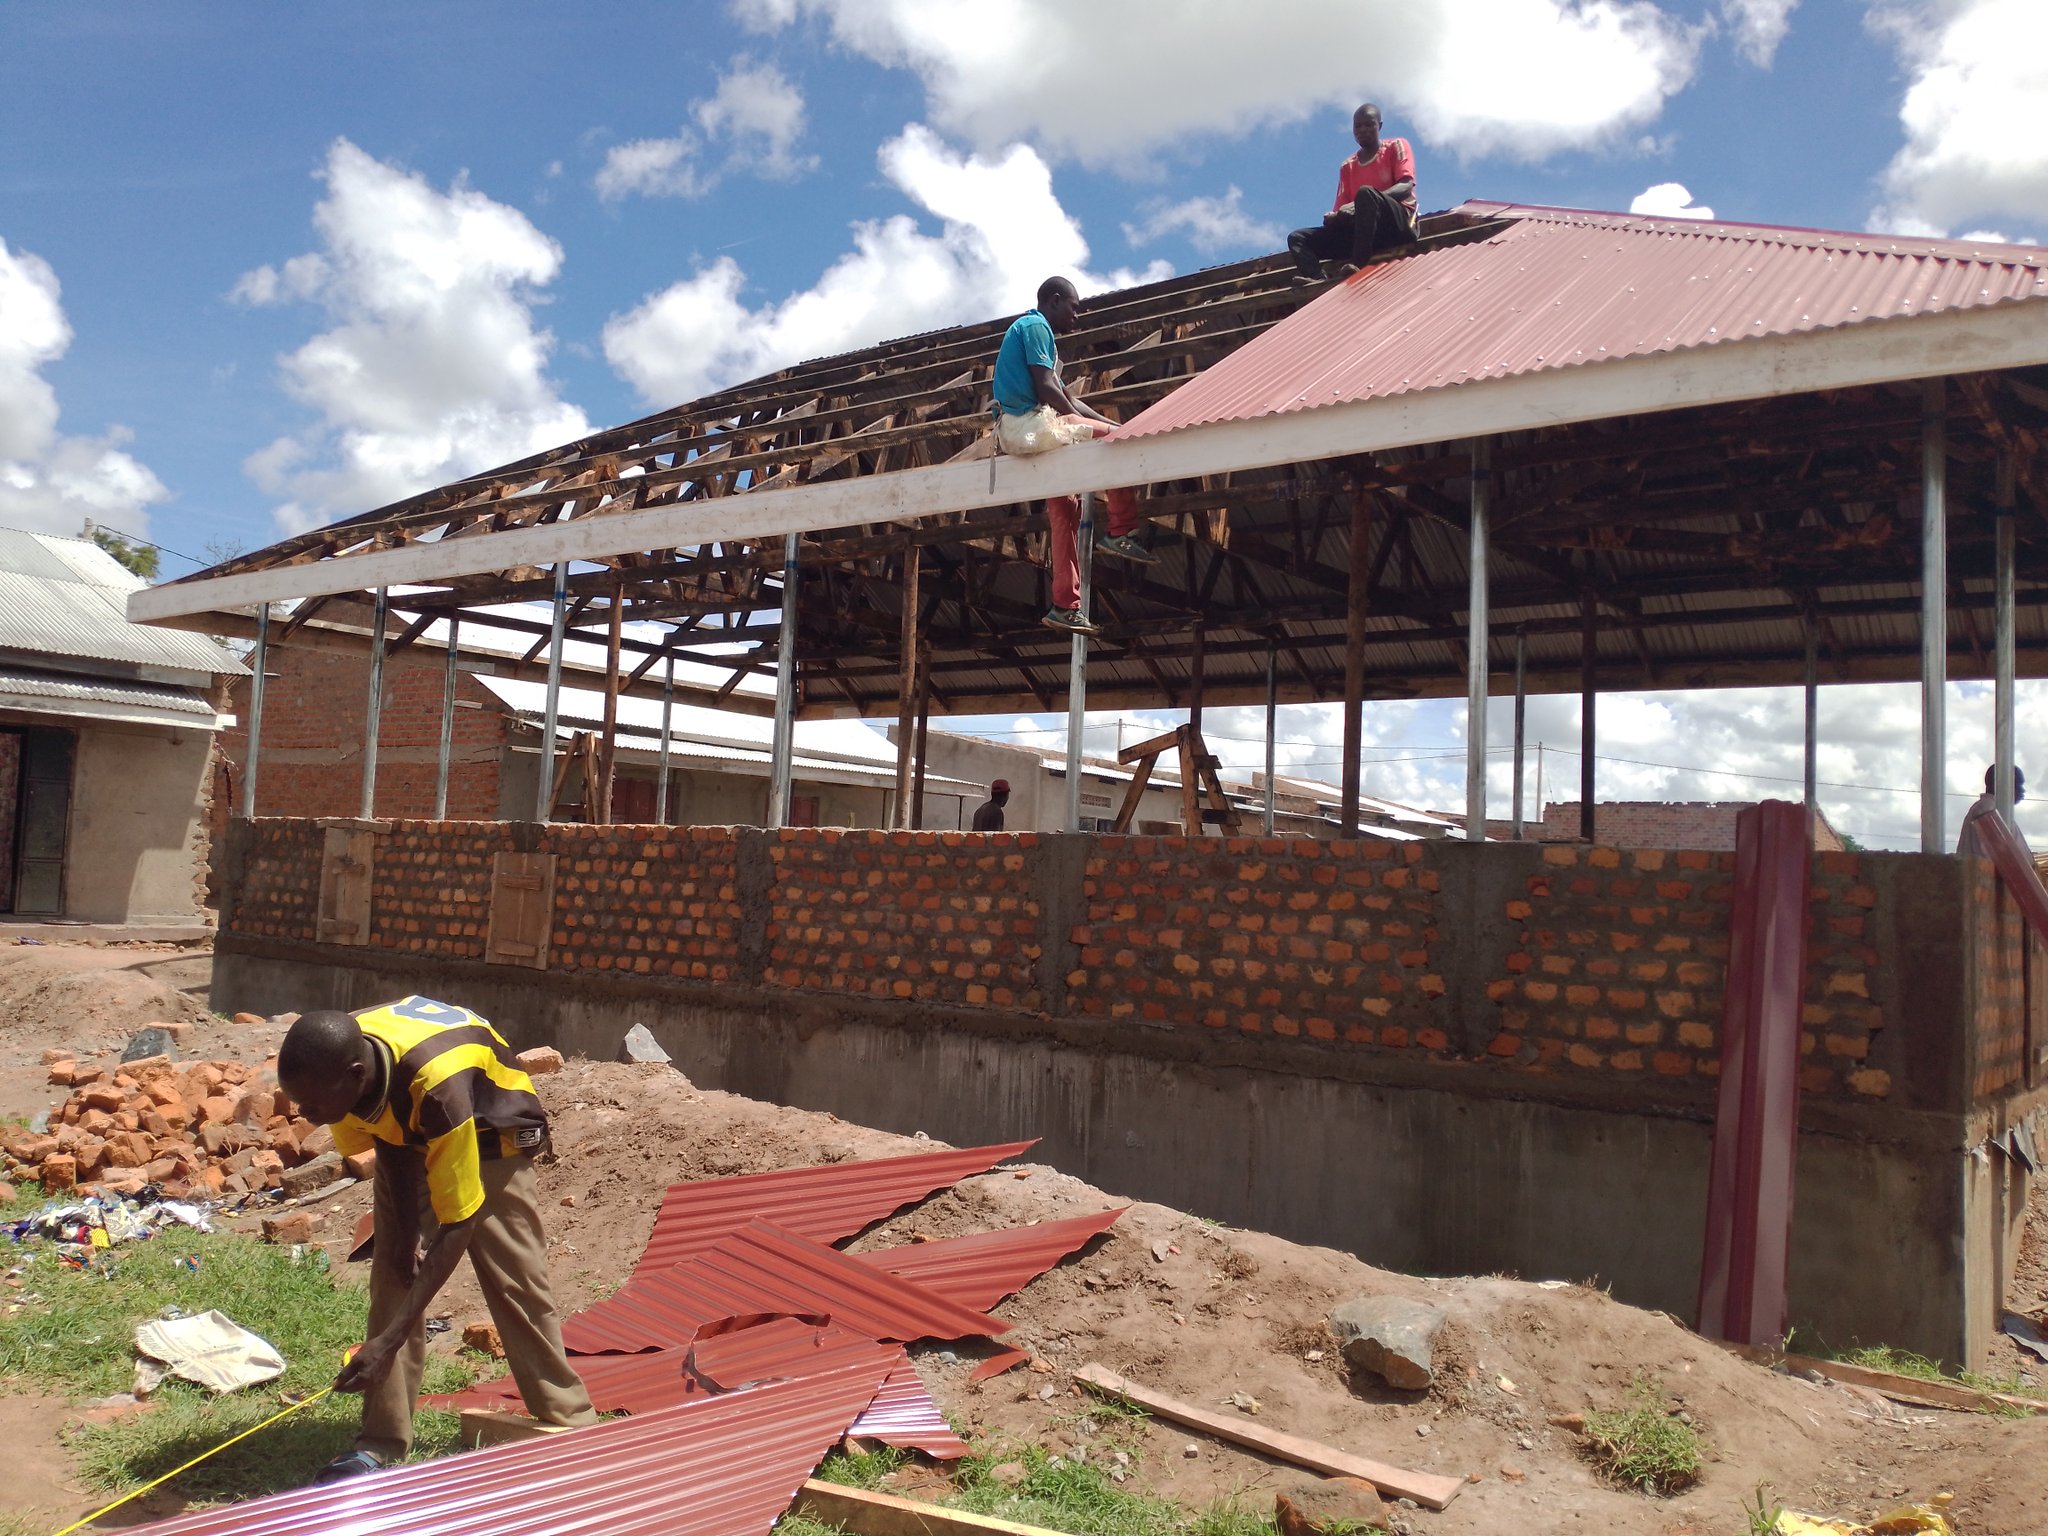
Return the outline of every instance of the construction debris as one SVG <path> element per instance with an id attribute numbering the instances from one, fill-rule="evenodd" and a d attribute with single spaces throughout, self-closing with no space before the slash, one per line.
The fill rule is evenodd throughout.
<path id="1" fill-rule="evenodd" d="M 1386 1505 L 1372 1484 L 1357 1478 L 1294 1477 L 1275 1489 L 1275 1522 L 1282 1536 L 1331 1536 L 1335 1533 L 1382 1528 L 1387 1516 Z"/>
<path id="2" fill-rule="evenodd" d="M 351 1172 L 334 1153 L 331 1132 L 296 1116 L 270 1071 L 234 1061 L 198 1061 L 179 1066 L 161 1053 L 109 1068 L 64 1056 L 48 1064 L 48 1083 L 71 1091 L 47 1120 L 48 1130 L 14 1127 L 0 1135 L 0 1150 L 8 1176 L 38 1179 L 45 1189 L 120 1199 L 154 1191 L 175 1200 L 216 1200 L 271 1190 L 287 1195 L 311 1193 Z"/>
<path id="3" fill-rule="evenodd" d="M 1464 1479 L 1401 1469 L 1307 1439 L 1254 1426 L 1243 1417 L 1214 1413 L 1146 1388 L 1092 1362 L 1074 1373 L 1076 1380 L 1164 1417 L 1279 1460 L 1335 1476 L 1360 1478 L 1389 1498 L 1408 1498 L 1428 1509 L 1443 1510 L 1463 1488 Z"/>
<path id="4" fill-rule="evenodd" d="M 621 1059 L 627 1062 L 643 1064 L 664 1065 L 671 1063 L 671 1058 L 661 1047 L 644 1024 L 634 1024 L 623 1039 Z"/>

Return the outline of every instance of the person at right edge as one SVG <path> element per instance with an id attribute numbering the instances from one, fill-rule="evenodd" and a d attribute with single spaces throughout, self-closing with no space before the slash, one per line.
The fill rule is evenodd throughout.
<path id="1" fill-rule="evenodd" d="M 1001 452 L 1022 457 L 1102 436 L 1116 424 L 1111 419 L 1069 395 L 1062 383 L 1055 336 L 1074 329 L 1081 308 L 1077 290 L 1067 278 L 1054 276 L 1039 285 L 1036 308 L 1023 313 L 1006 331 L 998 352 L 992 379 L 996 441 Z M 1057 496 L 1046 499 L 1053 605 L 1042 621 L 1046 626 L 1071 632 L 1094 633 L 1097 627 L 1080 612 L 1078 549 L 1079 505 L 1075 496 Z M 1134 490 L 1122 488 L 1105 491 L 1109 534 L 1094 541 L 1094 551 L 1143 565 L 1155 564 L 1156 558 L 1133 534 L 1139 521 Z"/>
<path id="2" fill-rule="evenodd" d="M 1349 275 L 1378 253 L 1417 239 L 1417 208 L 1415 163 L 1411 145 L 1403 138 L 1381 139 L 1381 109 L 1368 102 L 1354 112 L 1353 131 L 1359 150 L 1341 164 L 1335 203 L 1320 225 L 1291 232 L 1287 247 L 1299 270 L 1294 282 L 1301 284 L 1320 280 L 1323 261 L 1337 263 L 1337 276 Z"/>

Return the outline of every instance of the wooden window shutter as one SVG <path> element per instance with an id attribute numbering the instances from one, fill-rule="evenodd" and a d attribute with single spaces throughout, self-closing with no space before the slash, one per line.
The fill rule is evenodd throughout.
<path id="1" fill-rule="evenodd" d="M 371 904 L 371 870 L 375 833 L 369 830 L 329 827 L 325 832 L 320 878 L 320 892 L 316 936 L 320 942 L 344 945 L 364 945 L 369 939 Z"/>
<path id="2" fill-rule="evenodd" d="M 491 963 L 514 964 L 544 969 L 548 962 L 552 923 L 552 906 L 555 854 L 500 852 L 495 856 L 486 960 Z"/>

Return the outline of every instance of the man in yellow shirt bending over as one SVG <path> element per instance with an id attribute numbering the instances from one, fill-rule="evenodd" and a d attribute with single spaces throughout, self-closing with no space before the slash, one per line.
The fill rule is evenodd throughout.
<path id="1" fill-rule="evenodd" d="M 411 1448 L 413 1408 L 424 1370 L 427 1309 L 467 1252 L 528 1412 L 545 1425 L 568 1427 L 597 1422 L 586 1390 L 566 1357 L 547 1271 L 532 1159 L 548 1141 L 546 1113 L 506 1043 L 486 1021 L 464 1008 L 415 996 L 351 1014 L 331 1010 L 306 1013 L 292 1025 L 279 1052 L 278 1081 L 307 1119 L 331 1126 L 336 1145 L 345 1155 L 376 1149 L 375 1232 L 367 1342 L 336 1379 L 335 1391 L 364 1394 L 362 1426 L 355 1448 L 327 1465 L 316 1481 L 325 1482 L 376 1470 L 404 1457 Z"/>

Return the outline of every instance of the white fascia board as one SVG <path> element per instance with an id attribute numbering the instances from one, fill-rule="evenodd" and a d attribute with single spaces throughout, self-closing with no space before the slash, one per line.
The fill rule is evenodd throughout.
<path id="1" fill-rule="evenodd" d="M 128 599 L 129 620 L 143 623 L 198 613 L 533 565 L 886 522 L 897 522 L 1071 494 L 1589 421 L 1944 375 L 2048 363 L 2048 301 L 2029 301 L 1864 322 L 1790 335 L 1737 339 L 1672 352 L 1608 360 L 1249 419 L 1207 424 L 1132 440 L 1078 445 L 1036 457 L 1010 456 L 600 515 L 136 591 Z"/>

